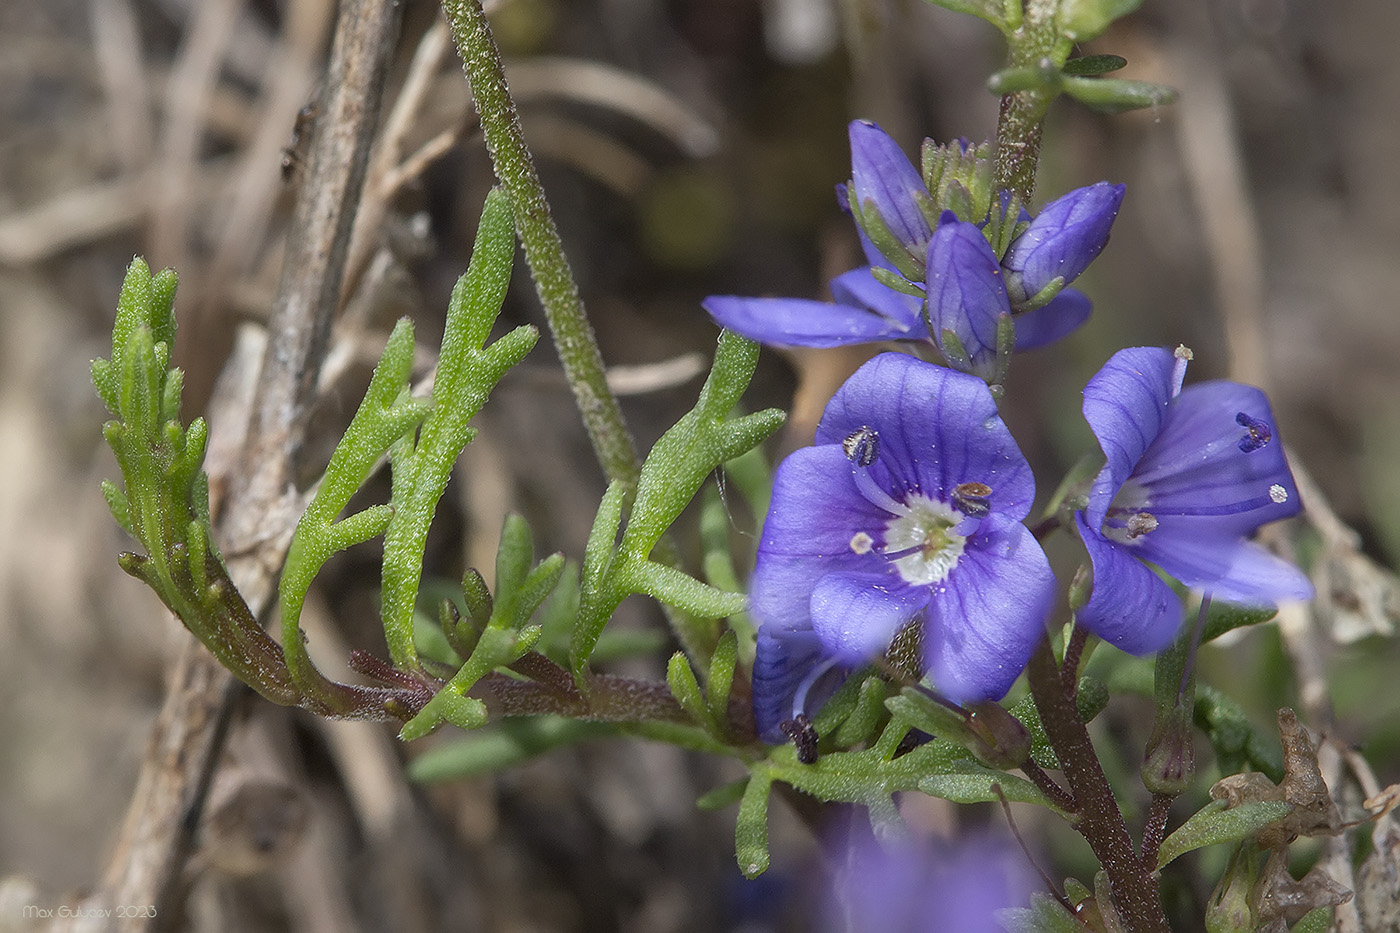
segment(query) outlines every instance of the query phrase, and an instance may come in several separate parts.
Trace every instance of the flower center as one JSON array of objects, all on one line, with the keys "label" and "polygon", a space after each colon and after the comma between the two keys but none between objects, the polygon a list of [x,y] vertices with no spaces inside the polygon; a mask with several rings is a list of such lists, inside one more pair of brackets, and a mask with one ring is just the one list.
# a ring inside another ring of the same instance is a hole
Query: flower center
[{"label": "flower center", "polygon": [[1104,536],[1121,544],[1134,545],[1138,543],[1138,539],[1156,529],[1158,522],[1156,516],[1148,510],[1149,500],[1147,489],[1131,478],[1119,491],[1107,513],[1101,530]]},{"label": "flower center", "polygon": [[953,530],[966,518],[948,505],[921,494],[912,494],[905,501],[906,512],[891,518],[886,525],[884,551],[894,564],[905,582],[916,585],[930,585],[946,579],[963,554],[966,538]]}]

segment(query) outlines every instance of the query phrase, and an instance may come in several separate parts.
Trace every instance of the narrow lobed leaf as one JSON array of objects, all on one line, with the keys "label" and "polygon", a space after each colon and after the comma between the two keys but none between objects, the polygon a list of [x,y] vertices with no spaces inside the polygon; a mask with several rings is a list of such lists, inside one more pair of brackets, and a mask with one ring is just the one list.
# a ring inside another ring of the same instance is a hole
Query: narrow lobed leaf
[{"label": "narrow lobed leaf", "polygon": [[1218,802],[1210,804],[1196,813],[1164,840],[1159,851],[1156,868],[1160,869],[1184,853],[1210,845],[1242,839],[1282,819],[1292,812],[1293,806],[1287,802],[1266,800],[1245,803],[1227,810]]},{"label": "narrow lobed leaf", "polygon": [[729,703],[738,656],[737,637],[733,629],[726,629],[720,639],[711,658],[708,678],[706,699],[710,714],[714,722],[723,726],[728,720]]},{"label": "narrow lobed leaf", "polygon": [[768,868],[769,862],[767,816],[769,795],[772,779],[768,774],[760,771],[753,774],[744,789],[736,822],[735,843],[736,859],[740,869],[746,878],[752,879],[762,874]]},{"label": "narrow lobed leaf", "polygon": [[1066,77],[1064,81],[1064,92],[1087,106],[1105,113],[1115,114],[1137,109],[1164,106],[1174,102],[1177,91],[1163,85],[1140,81],[1110,78]]},{"label": "narrow lobed leaf", "polygon": [[651,561],[642,561],[628,566],[626,582],[633,591],[645,593],[661,602],[698,617],[712,619],[724,618],[743,610],[748,603],[745,594],[724,592],[699,581],[680,570]]},{"label": "narrow lobed leaf", "polygon": [[706,811],[718,810],[741,801],[750,780],[747,776],[736,781],[723,785],[708,792],[697,799],[696,804],[698,809]]},{"label": "narrow lobed leaf", "polygon": [[708,727],[714,724],[710,722],[709,711],[691,665],[683,652],[677,651],[670,658],[667,665],[666,680],[672,694],[681,707],[698,722]]},{"label": "narrow lobed leaf", "polygon": [[101,491],[112,515],[117,524],[129,534],[135,535],[131,522],[129,505],[126,495],[117,484],[105,479],[101,481]]}]

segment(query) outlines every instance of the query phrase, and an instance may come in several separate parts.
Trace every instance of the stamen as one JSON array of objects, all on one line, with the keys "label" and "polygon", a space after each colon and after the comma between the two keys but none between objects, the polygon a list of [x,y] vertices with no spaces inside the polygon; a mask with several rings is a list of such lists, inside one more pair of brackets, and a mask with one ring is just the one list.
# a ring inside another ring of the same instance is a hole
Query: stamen
[{"label": "stamen", "polygon": [[1135,513],[1127,518],[1125,528],[1129,538],[1135,539],[1153,531],[1158,527],[1158,519],[1150,513],[1145,511]]},{"label": "stamen", "polygon": [[[877,485],[866,469],[877,459],[879,450],[879,436],[876,430],[868,426],[863,426],[844,438],[841,445],[845,456],[852,462],[852,475],[858,490],[868,502],[894,515],[905,515],[908,510]],[[853,538],[852,545],[854,551],[855,543]]]},{"label": "stamen", "polygon": [[859,467],[867,467],[877,459],[878,453],[878,432],[868,426],[864,426],[845,437],[842,442],[843,450],[847,458]]},{"label": "stamen", "polygon": [[800,717],[805,718],[805,709],[807,697],[811,689],[819,679],[837,665],[838,659],[833,657],[827,659],[813,668],[800,682],[794,694],[792,710],[794,721]]},{"label": "stamen", "polygon": [[819,737],[809,717],[799,713],[793,719],[784,721],[778,726],[795,744],[798,761],[803,764],[814,764],[818,759],[818,745]]},{"label": "stamen", "polygon": [[1181,392],[1187,365],[1194,357],[1193,351],[1183,345],[1179,345],[1174,352],[1175,361],[1171,378],[1171,398],[1176,398]]},{"label": "stamen", "polygon": [[1202,516],[1218,516],[1238,514],[1287,502],[1289,495],[1287,489],[1280,484],[1272,484],[1265,494],[1248,498],[1237,502],[1207,507],[1178,509],[1173,511],[1166,511],[1158,507],[1157,515]]},{"label": "stamen", "polygon": [[858,555],[863,555],[869,553],[873,548],[874,540],[871,535],[863,531],[854,534],[849,543],[850,550]]},{"label": "stamen", "polygon": [[1130,478],[1143,487],[1149,487],[1162,478],[1187,472],[1204,470],[1217,461],[1224,461],[1234,456],[1236,450],[1243,450],[1244,441],[1231,433],[1223,433],[1220,437],[1196,448],[1183,445],[1173,450],[1176,455],[1156,464],[1150,469],[1137,469]]},{"label": "stamen", "polygon": [[952,494],[953,504],[966,515],[973,518],[983,518],[991,513],[989,499],[993,491],[990,486],[981,482],[971,481],[960,484],[953,489]]},{"label": "stamen", "polygon": [[1236,422],[1247,429],[1248,433],[1238,441],[1238,448],[1245,453],[1249,453],[1264,447],[1272,438],[1271,427],[1265,422],[1251,417],[1243,411],[1236,414]]},{"label": "stamen", "polygon": [[866,467],[852,463],[852,475],[858,490],[865,499],[872,504],[893,515],[900,516],[908,513],[907,507],[897,501],[877,485]]},{"label": "stamen", "polygon": [[1159,524],[1157,517],[1153,513],[1141,510],[1132,512],[1130,507],[1119,506],[1110,508],[1105,518],[1102,528],[1104,534],[1114,540],[1124,544],[1133,545],[1138,544],[1137,540],[1155,530]]}]

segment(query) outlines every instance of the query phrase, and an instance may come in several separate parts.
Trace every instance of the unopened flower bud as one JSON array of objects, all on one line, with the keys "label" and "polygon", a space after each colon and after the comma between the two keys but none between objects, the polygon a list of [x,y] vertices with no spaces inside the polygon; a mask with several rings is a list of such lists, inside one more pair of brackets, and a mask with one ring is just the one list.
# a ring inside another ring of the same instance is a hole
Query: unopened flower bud
[{"label": "unopened flower bud", "polygon": [[968,724],[976,741],[970,748],[981,762],[991,767],[1004,770],[1018,767],[1028,759],[1031,748],[1031,737],[1027,728],[1001,705],[991,700],[968,704],[970,712]]},{"label": "unopened flower bud", "polygon": [[1205,916],[1206,929],[1212,933],[1251,933],[1256,927],[1254,916],[1249,904],[1249,895],[1258,875],[1258,860],[1259,852],[1256,844],[1247,840],[1232,856],[1225,873],[1215,888],[1207,905]]},{"label": "unopened flower bud", "polygon": [[1178,705],[1172,709],[1163,725],[1150,743],[1140,772],[1146,789],[1156,794],[1179,795],[1191,786],[1194,775],[1194,747],[1191,710]]}]

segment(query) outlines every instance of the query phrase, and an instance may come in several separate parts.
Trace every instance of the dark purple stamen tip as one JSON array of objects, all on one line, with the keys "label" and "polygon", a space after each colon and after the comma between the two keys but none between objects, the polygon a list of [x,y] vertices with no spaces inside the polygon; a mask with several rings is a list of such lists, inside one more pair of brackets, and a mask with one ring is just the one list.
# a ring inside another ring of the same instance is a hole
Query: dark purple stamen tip
[{"label": "dark purple stamen tip", "polygon": [[843,450],[847,458],[859,467],[867,467],[874,462],[878,455],[878,432],[868,426],[864,426],[845,437],[842,442]]},{"label": "dark purple stamen tip", "polygon": [[804,714],[798,714],[792,719],[783,721],[778,728],[794,742],[799,762],[805,764],[814,764],[818,758],[818,735],[809,717]]},{"label": "dark purple stamen tip", "polygon": [[1243,453],[1249,453],[1265,446],[1272,439],[1272,432],[1270,426],[1265,422],[1251,417],[1242,411],[1236,414],[1236,422],[1247,429],[1248,434],[1239,440],[1238,447]]}]

